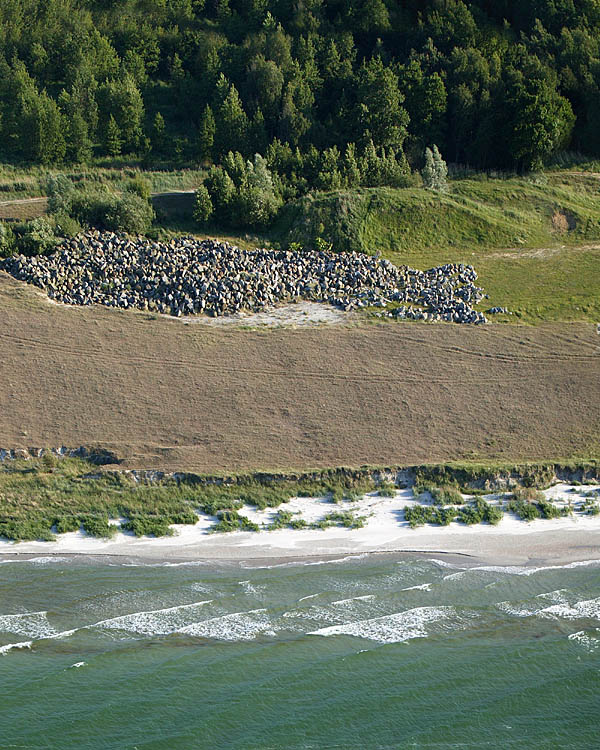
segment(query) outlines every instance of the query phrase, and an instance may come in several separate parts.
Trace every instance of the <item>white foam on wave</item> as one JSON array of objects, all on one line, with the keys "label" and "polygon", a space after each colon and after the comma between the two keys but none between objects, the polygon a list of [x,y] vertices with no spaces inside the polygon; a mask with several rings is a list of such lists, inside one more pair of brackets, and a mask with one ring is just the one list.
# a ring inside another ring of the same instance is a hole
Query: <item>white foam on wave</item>
[{"label": "white foam on wave", "polygon": [[262,594],[266,587],[263,585],[256,586],[249,580],[244,581],[239,581],[238,585],[242,586],[244,593],[251,595],[257,595]]},{"label": "white foam on wave", "polygon": [[336,625],[313,631],[308,635],[330,636],[335,635],[348,635],[376,641],[385,644],[401,642],[415,638],[427,637],[428,633],[426,628],[428,624],[444,621],[448,622],[456,616],[456,612],[453,607],[445,606],[438,607],[419,607],[402,612],[375,618]]},{"label": "white foam on wave", "polygon": [[570,603],[567,595],[569,591],[564,588],[537,595],[536,599],[548,599],[555,603],[545,607],[533,607],[529,604],[514,603],[509,601],[498,602],[496,606],[502,611],[517,617],[534,617],[555,618],[572,620],[581,619],[600,619],[600,597],[593,599]]},{"label": "white foam on wave", "polygon": [[347,605],[353,602],[360,601],[368,601],[373,599],[375,595],[364,595],[333,601],[330,603],[333,605]]},{"label": "white foam on wave", "polygon": [[401,589],[403,591],[420,590],[427,591],[431,591],[432,583],[424,583],[422,584],[416,585],[408,587]]},{"label": "white foam on wave", "polygon": [[14,643],[8,644],[0,647],[0,655],[5,655],[10,651],[14,649],[30,649],[34,641],[24,641],[26,642]]},{"label": "white foam on wave", "polygon": [[316,593],[314,594],[308,595],[300,598],[298,601],[299,602],[314,598],[319,596],[320,594],[321,593]]},{"label": "white foam on wave", "polygon": [[461,570],[461,571],[450,574],[447,575],[443,577],[442,581],[453,580],[457,580],[463,578],[467,571],[463,570]]},{"label": "white foam on wave", "polygon": [[600,597],[593,599],[579,601],[572,605],[565,603],[556,604],[541,610],[538,614],[545,616],[558,617],[564,619],[600,619]]},{"label": "white foam on wave", "polygon": [[236,641],[252,640],[259,635],[275,636],[275,632],[266,610],[261,609],[232,613],[194,623],[179,629],[177,632],[195,637],[208,638],[217,640]]},{"label": "white foam on wave", "polygon": [[337,564],[354,560],[358,560],[369,556],[369,553],[362,553],[358,554],[354,554],[330,560],[318,560],[314,561],[310,560],[298,560],[268,565],[248,565],[243,563],[239,564],[242,569],[270,569],[286,567],[295,567],[316,566],[332,564]]},{"label": "white foam on wave", "polygon": [[46,611],[39,612],[33,612],[4,615],[0,615],[0,632],[6,632],[20,635],[24,635],[36,639],[46,637],[57,632],[50,624],[48,620]]},{"label": "white foam on wave", "polygon": [[[584,647],[588,652],[593,653],[600,647],[600,639],[589,635],[583,630],[568,635],[568,639]],[[596,632],[600,632],[600,629],[596,629]]]},{"label": "white foam on wave", "polygon": [[70,562],[70,558],[58,556],[54,555],[55,556],[43,556],[31,558],[17,558],[0,560],[0,564],[25,563],[40,565],[44,565],[58,563]]},{"label": "white foam on wave", "polygon": [[552,591],[543,593],[536,595],[536,598],[545,599],[550,601],[555,604],[568,604],[569,600],[567,594],[569,593],[568,589],[559,589]]},{"label": "white foam on wave", "polygon": [[448,561],[435,558],[430,558],[432,559],[428,559],[428,562],[432,562],[442,568],[453,569],[463,570],[465,566],[460,566],[456,564],[448,562]]},{"label": "white foam on wave", "polygon": [[213,601],[211,599],[198,602],[161,609],[136,612],[97,622],[86,627],[93,628],[99,628],[111,630],[121,630],[146,636],[167,635],[179,630],[190,622],[201,608]]},{"label": "white foam on wave", "polygon": [[203,593],[211,593],[212,589],[198,582],[195,582],[189,585],[191,590]]},{"label": "white foam on wave", "polygon": [[570,569],[581,567],[594,566],[600,566],[600,560],[594,559],[595,560],[577,561],[562,565],[552,565],[536,567],[516,566],[475,566],[467,569],[463,572],[477,571],[506,573],[513,575],[518,575],[529,576],[544,571]]}]

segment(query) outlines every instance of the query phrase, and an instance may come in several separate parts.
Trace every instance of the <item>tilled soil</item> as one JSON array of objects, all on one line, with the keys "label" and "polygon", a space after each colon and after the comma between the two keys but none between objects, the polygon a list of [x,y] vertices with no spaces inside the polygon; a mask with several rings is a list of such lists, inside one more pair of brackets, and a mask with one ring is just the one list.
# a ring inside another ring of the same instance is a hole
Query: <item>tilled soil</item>
[{"label": "tilled soil", "polygon": [[450,324],[388,321],[380,324],[244,330],[239,328],[182,325],[180,321],[136,311],[50,305],[37,290],[0,273],[0,448],[17,448],[95,445],[113,449],[126,467],[180,469],[210,472],[373,464],[406,464],[463,459],[535,460],[600,454],[600,345],[594,325],[578,324],[457,326]]}]

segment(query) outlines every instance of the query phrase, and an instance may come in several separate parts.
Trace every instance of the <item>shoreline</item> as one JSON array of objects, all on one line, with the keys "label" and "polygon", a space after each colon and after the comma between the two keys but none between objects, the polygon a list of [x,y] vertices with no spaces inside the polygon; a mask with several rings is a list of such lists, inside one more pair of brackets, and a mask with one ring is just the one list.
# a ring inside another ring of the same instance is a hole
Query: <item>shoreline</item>
[{"label": "shoreline", "polygon": [[[262,532],[265,540],[257,539],[257,532],[233,532],[227,535],[202,535],[193,526],[184,543],[179,536],[163,538],[134,538],[121,533],[111,540],[98,540],[74,531],[55,542],[0,542],[0,563],[53,557],[74,560],[89,560],[128,564],[194,564],[245,563],[247,567],[283,564],[315,564],[337,560],[341,558],[371,559],[377,556],[424,556],[439,555],[458,559],[467,564],[490,564],[523,566],[528,567],[551,564],[560,566],[600,559],[600,519],[576,519],[540,520],[530,523],[505,518],[497,527],[484,526],[457,528],[394,529],[394,537],[376,546],[356,536],[361,530],[332,529],[327,532],[308,532],[296,531]],[[288,546],[273,540],[273,534],[285,535]],[[518,531],[503,529],[503,525],[513,526],[518,524],[525,527]],[[290,535],[304,536],[291,545],[287,541]],[[564,520],[578,527],[567,529]],[[320,539],[305,536],[320,534]]]},{"label": "shoreline", "polygon": [[[427,522],[411,529],[407,512],[420,504],[422,497],[416,497],[409,486],[382,494],[376,489],[354,498],[333,502],[330,496],[294,497],[273,508],[246,504],[239,507],[239,516],[255,529],[213,533],[217,517],[196,511],[196,523],[171,525],[171,536],[138,536],[119,527],[125,518],[109,520],[115,532],[108,538],[92,536],[80,529],[58,534],[53,541],[0,541],[0,562],[34,557],[104,558],[170,564],[236,562],[311,561],[348,556],[372,556],[376,554],[448,555],[479,563],[514,565],[566,564],[600,559],[600,516],[583,512],[584,503],[597,502],[600,495],[597,485],[583,485],[558,482],[543,492],[546,501],[561,513],[559,517],[522,520],[512,511],[506,510],[495,525],[482,521],[470,524],[454,520],[444,526]],[[483,495],[492,508],[504,505],[503,493]],[[320,526],[332,513],[338,522],[333,525]],[[305,528],[291,528],[294,520],[301,521]],[[286,515],[285,523],[277,527],[281,511]],[[472,496],[462,494],[463,502]]]}]

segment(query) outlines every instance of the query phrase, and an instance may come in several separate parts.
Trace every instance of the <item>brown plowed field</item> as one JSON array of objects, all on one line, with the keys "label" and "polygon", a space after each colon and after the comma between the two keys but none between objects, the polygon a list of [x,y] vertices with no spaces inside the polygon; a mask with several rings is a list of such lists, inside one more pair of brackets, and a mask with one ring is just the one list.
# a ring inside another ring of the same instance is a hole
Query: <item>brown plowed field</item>
[{"label": "brown plowed field", "polygon": [[39,292],[0,273],[0,448],[95,445],[113,448],[129,467],[197,470],[208,472],[371,464],[401,464],[469,458],[543,459],[600,455],[600,338],[591,324],[557,324],[535,327],[496,325],[473,327],[444,324],[371,324],[295,329],[248,330],[184,324],[180,321],[99,307],[73,308],[52,304]]}]

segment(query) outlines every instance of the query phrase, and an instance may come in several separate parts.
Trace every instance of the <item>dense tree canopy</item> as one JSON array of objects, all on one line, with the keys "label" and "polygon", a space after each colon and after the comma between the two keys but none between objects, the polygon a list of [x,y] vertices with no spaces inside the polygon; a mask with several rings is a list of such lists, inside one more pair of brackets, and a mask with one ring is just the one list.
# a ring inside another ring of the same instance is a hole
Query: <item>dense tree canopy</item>
[{"label": "dense tree canopy", "polygon": [[254,153],[270,154],[269,169],[284,151],[290,155],[280,174],[298,169],[308,186],[352,184],[353,163],[373,147],[378,159],[395,159],[404,172],[406,156],[413,166],[421,167],[425,148],[436,144],[446,159],[485,168],[538,169],[558,150],[568,148],[600,155],[600,135],[596,125],[600,109],[600,4],[595,0],[472,0],[94,0],[0,0],[0,157],[37,163],[83,162],[95,155],[131,154],[155,161],[220,163],[231,150],[254,163]]}]

